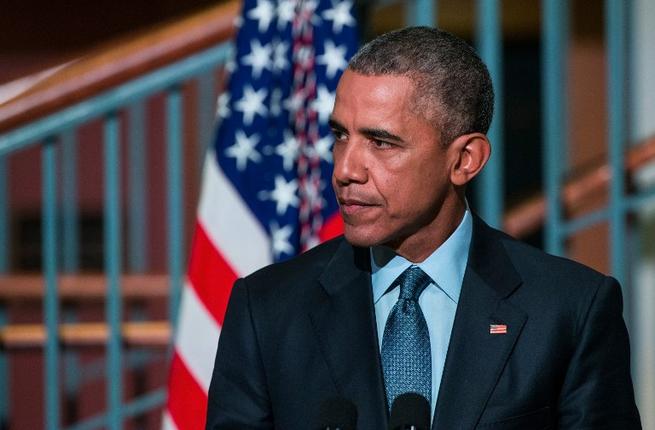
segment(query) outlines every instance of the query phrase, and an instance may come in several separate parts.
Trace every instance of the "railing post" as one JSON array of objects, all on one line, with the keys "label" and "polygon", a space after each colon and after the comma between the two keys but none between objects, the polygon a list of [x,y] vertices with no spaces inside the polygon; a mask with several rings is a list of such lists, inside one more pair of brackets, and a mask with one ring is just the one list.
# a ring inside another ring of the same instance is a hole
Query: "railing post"
[{"label": "railing post", "polygon": [[438,0],[408,0],[405,4],[406,12],[405,21],[407,25],[416,26],[422,26],[435,27],[437,22],[437,10]]},{"label": "railing post", "polygon": [[168,225],[168,262],[170,281],[169,313],[171,323],[175,326],[177,322],[177,313],[182,283],[184,262],[183,257],[184,244],[183,239],[183,191],[182,116],[182,97],[180,87],[176,86],[168,91],[166,102],[166,113],[167,135],[166,139],[167,149],[167,185],[168,197],[167,201]]},{"label": "railing post", "polygon": [[78,190],[77,183],[78,179],[77,170],[77,149],[76,138],[74,130],[70,129],[60,135],[61,142],[62,158],[61,162],[62,168],[62,218],[63,222],[62,235],[62,248],[63,254],[62,268],[64,272],[73,273],[79,271],[79,219],[77,205],[77,196]]},{"label": "railing post", "polygon": [[[82,378],[83,368],[80,362],[78,352],[71,348],[62,351],[64,373],[63,390],[63,397],[65,414],[63,418],[65,423],[76,422],[79,418],[80,387],[82,386]],[[73,323],[78,322],[77,313],[74,309],[63,307],[61,316],[64,323]]]},{"label": "railing post", "polygon": [[148,264],[148,226],[146,222],[147,216],[147,198],[146,187],[148,175],[146,156],[145,104],[142,100],[132,104],[128,109],[129,130],[128,140],[129,168],[129,179],[128,196],[129,200],[128,237],[128,267],[131,272],[142,273],[146,271]]},{"label": "railing post", "polygon": [[121,326],[122,316],[120,283],[121,265],[121,239],[120,174],[120,123],[116,113],[112,112],[106,117],[104,125],[104,173],[105,177],[104,210],[104,256],[105,270],[107,277],[107,292],[105,312],[109,328],[109,336],[107,342],[107,361],[106,372],[108,405],[107,410],[107,428],[111,430],[120,430],[122,426],[122,395],[123,391],[121,357],[122,359],[121,342]]},{"label": "railing post", "polygon": [[203,166],[207,149],[211,143],[214,133],[214,127],[213,127],[217,102],[215,98],[215,81],[213,72],[201,74],[197,79],[198,97],[198,145],[199,149],[198,154],[198,163],[197,174],[198,178],[202,177]]},{"label": "railing post", "polygon": [[477,43],[481,58],[488,67],[495,91],[494,108],[494,118],[488,133],[492,148],[492,155],[487,165],[482,171],[477,188],[477,200],[481,214],[487,223],[497,228],[502,228],[502,219],[504,208],[504,168],[503,103],[503,84],[502,51],[499,4],[498,0],[477,0]]},{"label": "railing post", "polygon": [[543,108],[543,174],[546,196],[545,247],[546,251],[560,256],[564,253],[563,238],[563,221],[562,206],[560,198],[562,171],[562,155],[567,146],[568,134],[566,124],[566,109],[564,100],[565,88],[565,80],[564,75],[566,54],[568,46],[565,39],[568,32],[568,2],[557,0],[542,0],[542,7],[542,67],[543,73],[542,86]]},{"label": "railing post", "polygon": [[45,282],[45,292],[43,302],[44,319],[46,328],[45,361],[45,429],[50,430],[58,430],[60,425],[59,348],[58,328],[59,324],[59,307],[57,281],[57,240],[56,236],[57,218],[56,202],[57,198],[57,187],[55,142],[53,138],[48,138],[42,149],[42,192],[43,196],[42,231],[42,252],[43,270]]},{"label": "railing post", "polygon": [[613,275],[623,284],[627,281],[627,273],[625,253],[626,239],[625,210],[624,147],[626,134],[625,129],[625,102],[626,98],[625,69],[627,61],[626,54],[627,49],[625,30],[627,1],[623,0],[605,0],[605,21],[606,25],[608,81],[607,85],[608,97],[608,149],[611,172],[610,195],[610,231],[611,267]]},{"label": "railing post", "polygon": [[[76,134],[74,129],[69,129],[60,134],[61,162],[61,169],[62,231],[61,249],[62,253],[61,269],[67,273],[75,273],[79,271],[80,258],[79,253],[79,219],[77,202],[78,198],[77,149]],[[79,393],[79,387],[78,374],[80,370],[80,365],[77,351],[71,350],[64,350],[62,356],[65,371],[63,384],[66,415],[64,417],[64,422],[71,422],[77,418],[77,404]],[[64,308],[61,316],[65,322],[72,322],[76,320],[76,313],[74,309]]]}]

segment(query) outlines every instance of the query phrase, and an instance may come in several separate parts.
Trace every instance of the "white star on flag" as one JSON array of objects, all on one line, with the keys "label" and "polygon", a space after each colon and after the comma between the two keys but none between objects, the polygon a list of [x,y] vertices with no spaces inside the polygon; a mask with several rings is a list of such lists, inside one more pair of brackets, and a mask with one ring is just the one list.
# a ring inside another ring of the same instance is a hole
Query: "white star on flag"
[{"label": "white star on flag", "polygon": [[325,184],[322,180],[317,184],[310,180],[306,185],[304,189],[305,197],[311,207],[319,206],[318,207],[325,205],[325,200],[322,195],[322,192],[325,188]]},{"label": "white star on flag", "polygon": [[273,18],[275,13],[275,9],[273,3],[268,0],[257,0],[257,6],[253,9],[248,12],[247,15],[248,18],[258,21],[258,28],[259,32],[263,32],[267,31]]},{"label": "white star on flag", "polygon": [[271,200],[276,202],[276,211],[278,215],[284,215],[289,206],[298,207],[299,201],[298,196],[296,195],[298,187],[298,183],[296,179],[287,182],[284,177],[280,175],[276,175],[274,189],[271,191],[260,191],[257,196],[262,200]]},{"label": "white star on flag", "polygon": [[270,44],[261,45],[260,41],[256,39],[252,39],[250,44],[251,48],[251,52],[243,57],[242,60],[243,64],[251,66],[252,70],[252,75],[256,80],[260,77],[263,70],[266,69],[270,70],[272,50],[273,50]]},{"label": "white star on flag", "polygon": [[335,5],[333,1],[333,8],[325,10],[322,15],[326,19],[332,21],[333,31],[337,33],[342,31],[343,26],[355,26],[355,20],[351,14],[349,13],[352,8],[352,2],[348,1],[343,1],[345,2],[340,2]]},{"label": "white star on flag", "polygon": [[287,53],[288,45],[286,42],[279,42],[274,45],[273,54],[273,66],[275,70],[282,71],[288,66],[288,62],[286,54]]},{"label": "white star on flag", "polygon": [[280,88],[277,87],[272,90],[270,99],[269,108],[271,115],[277,116],[281,114],[282,92]]},{"label": "white star on flag", "polygon": [[286,171],[290,171],[293,167],[296,160],[298,156],[299,150],[299,143],[292,132],[289,130],[284,130],[284,141],[275,148],[275,153],[280,156],[283,160],[283,167]]},{"label": "white star on flag", "polygon": [[258,114],[263,117],[268,113],[264,103],[267,93],[266,88],[260,88],[259,90],[255,91],[251,85],[244,86],[244,93],[242,98],[235,103],[235,109],[243,113],[243,120],[245,125],[251,125],[253,121],[255,114]]},{"label": "white star on flag", "polygon": [[292,115],[295,114],[302,105],[304,98],[301,93],[292,93],[283,103],[284,108],[288,110]]},{"label": "white star on flag", "polygon": [[303,67],[308,67],[314,59],[314,52],[312,48],[308,47],[301,47],[298,51],[294,53],[294,61],[298,63]]},{"label": "white star on flag", "polygon": [[277,11],[278,19],[277,23],[278,27],[278,30],[283,30],[287,24],[292,22],[295,14],[295,0],[282,0],[278,5]]},{"label": "white star on flag", "polygon": [[318,113],[320,122],[327,122],[331,113],[332,112],[335,100],[335,95],[328,90],[324,85],[318,87],[317,95],[316,99],[312,101],[310,107]]},{"label": "white star on flag", "polygon": [[318,139],[312,147],[307,146],[306,153],[309,158],[318,157],[329,163],[333,162],[332,161],[332,152],[333,138],[330,134]]},{"label": "white star on flag", "polygon": [[272,244],[272,248],[274,255],[278,258],[282,254],[286,254],[290,255],[294,253],[294,249],[289,240],[293,231],[293,226],[289,225],[280,228],[277,222],[273,221],[270,226],[270,231]]},{"label": "white star on flag", "polygon": [[345,69],[348,63],[345,58],[347,51],[347,46],[337,46],[330,40],[326,40],[324,47],[324,53],[316,58],[318,64],[326,65],[326,74],[328,78],[334,78],[339,71]]},{"label": "white star on flag", "polygon": [[304,14],[305,16],[309,16],[309,20],[313,26],[319,26],[321,23],[321,17],[316,14],[315,12],[318,6],[318,2],[315,0],[301,0],[299,9],[301,14]]},{"label": "white star on flag", "polygon": [[248,137],[243,130],[237,130],[235,134],[235,143],[231,146],[225,149],[225,155],[236,159],[236,166],[239,171],[243,171],[247,166],[247,161],[257,162],[261,162],[261,156],[255,148],[260,139],[257,134],[253,134],[252,136]]}]

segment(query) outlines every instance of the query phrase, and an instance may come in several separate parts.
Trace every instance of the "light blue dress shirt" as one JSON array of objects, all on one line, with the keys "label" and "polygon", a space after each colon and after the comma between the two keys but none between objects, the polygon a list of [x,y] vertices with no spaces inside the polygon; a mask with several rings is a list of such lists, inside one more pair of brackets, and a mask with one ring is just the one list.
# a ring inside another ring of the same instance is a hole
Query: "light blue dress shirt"
[{"label": "light blue dress shirt", "polygon": [[[431,409],[434,413],[455,315],[467,262],[472,233],[472,216],[467,208],[458,227],[444,243],[422,262],[416,265],[429,275],[433,281],[419,297],[419,304],[425,317],[429,333],[431,350],[432,380]],[[386,321],[399,296],[398,286],[385,294],[392,282],[405,270],[413,264],[403,257],[396,255],[383,266],[377,264],[371,252],[372,281],[373,295],[379,343],[381,348]]]}]

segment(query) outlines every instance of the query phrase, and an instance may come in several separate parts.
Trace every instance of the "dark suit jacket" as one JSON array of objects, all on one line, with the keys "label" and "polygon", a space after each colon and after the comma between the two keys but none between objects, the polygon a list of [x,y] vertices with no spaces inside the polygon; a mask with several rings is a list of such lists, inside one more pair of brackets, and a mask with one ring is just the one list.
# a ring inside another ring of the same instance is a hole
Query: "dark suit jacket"
[{"label": "dark suit jacket", "polygon": [[[628,337],[623,319],[620,287],[615,280],[569,260],[550,256],[491,228],[475,218],[472,242],[440,388],[433,429],[615,429],[628,430],[640,428],[640,419],[635,406],[631,379]],[[287,262],[269,266],[235,283],[219,342],[209,397],[207,429],[311,429],[322,400],[340,395],[353,401],[358,409],[358,429],[386,429],[388,419],[371,288],[369,251],[353,247],[340,237]],[[489,334],[489,324],[506,324],[507,334]]]}]

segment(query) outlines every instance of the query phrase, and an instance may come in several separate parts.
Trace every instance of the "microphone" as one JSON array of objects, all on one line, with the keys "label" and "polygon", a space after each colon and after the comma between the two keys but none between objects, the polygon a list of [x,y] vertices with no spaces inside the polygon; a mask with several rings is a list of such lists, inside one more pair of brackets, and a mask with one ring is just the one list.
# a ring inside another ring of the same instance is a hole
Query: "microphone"
[{"label": "microphone", "polygon": [[426,398],[416,393],[405,393],[398,396],[394,401],[391,409],[389,430],[430,430],[430,406]]},{"label": "microphone", "polygon": [[317,428],[320,430],[356,430],[357,416],[357,409],[353,402],[342,397],[334,397],[325,399],[321,404],[319,411]]}]

